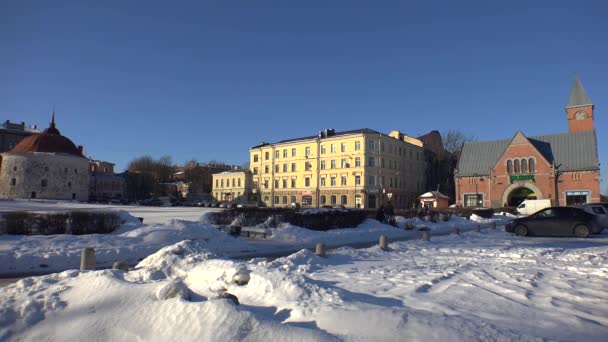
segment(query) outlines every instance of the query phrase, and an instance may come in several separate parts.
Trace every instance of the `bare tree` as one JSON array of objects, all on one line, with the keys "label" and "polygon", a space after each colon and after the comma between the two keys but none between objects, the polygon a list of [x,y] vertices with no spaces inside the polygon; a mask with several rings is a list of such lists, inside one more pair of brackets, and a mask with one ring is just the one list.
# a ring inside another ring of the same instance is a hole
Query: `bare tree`
[{"label": "bare tree", "polygon": [[466,134],[458,130],[454,129],[450,129],[442,134],[442,139],[445,150],[450,153],[454,153],[459,152],[465,142],[472,141],[476,140],[475,137]]}]

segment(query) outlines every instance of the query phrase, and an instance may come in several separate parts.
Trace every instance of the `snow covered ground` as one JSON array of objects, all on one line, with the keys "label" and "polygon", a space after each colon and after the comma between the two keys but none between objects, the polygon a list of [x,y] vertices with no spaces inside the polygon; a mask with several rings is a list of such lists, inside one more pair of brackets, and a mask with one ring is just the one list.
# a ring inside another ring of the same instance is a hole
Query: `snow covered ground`
[{"label": "snow covered ground", "polygon": [[[263,255],[286,255],[304,248],[312,248],[319,242],[325,243],[329,248],[346,245],[377,242],[380,235],[384,235],[393,240],[419,238],[421,234],[417,229],[409,230],[403,229],[408,223],[417,228],[422,227],[430,228],[433,234],[448,233],[457,227],[463,230],[472,229],[480,223],[485,225],[490,221],[475,217],[478,222],[455,217],[448,222],[434,223],[399,218],[400,229],[371,220],[366,221],[357,228],[337,229],[324,232],[312,231],[284,223],[277,229],[272,229],[272,236],[267,240],[236,239],[229,236],[207,221],[206,216],[213,213],[209,211],[200,212],[196,220],[170,219],[171,215],[183,213],[182,208],[154,208],[142,207],[153,211],[158,223],[140,224],[138,220],[131,216],[126,212],[119,212],[126,220],[122,228],[110,234],[34,236],[0,235],[0,276],[9,277],[20,275],[42,274],[79,268],[81,250],[86,247],[95,247],[98,268],[110,267],[114,261],[125,261],[133,265],[142,259],[164,247],[185,240],[195,240],[205,244],[207,250],[223,257],[236,257],[240,258]],[[12,210],[22,210],[45,211],[64,210],[83,207],[64,202],[1,201],[0,204],[10,203]],[[84,208],[115,210],[111,207],[83,204]],[[138,215],[140,209],[136,207],[119,206],[118,208],[130,210],[132,214]],[[498,221],[510,218],[503,216],[496,216]]]},{"label": "snow covered ground", "polygon": [[[203,240],[184,241],[164,248],[142,261],[132,271],[108,270],[83,272],[73,271],[23,279],[2,289],[0,293],[0,340],[113,341],[199,341],[454,341],[489,340],[508,341],[551,340],[608,341],[608,233],[588,239],[564,238],[519,238],[500,229],[487,229],[479,233],[471,231],[458,235],[434,236],[430,242],[414,240],[391,243],[388,253],[376,247],[364,249],[340,248],[321,258],[306,250],[275,260],[260,258],[244,261],[223,259],[208,250],[209,245]],[[231,281],[234,274],[243,274],[250,271],[251,279],[247,285],[239,286]],[[224,291],[235,295],[241,305],[235,305],[229,300],[216,298]]]}]

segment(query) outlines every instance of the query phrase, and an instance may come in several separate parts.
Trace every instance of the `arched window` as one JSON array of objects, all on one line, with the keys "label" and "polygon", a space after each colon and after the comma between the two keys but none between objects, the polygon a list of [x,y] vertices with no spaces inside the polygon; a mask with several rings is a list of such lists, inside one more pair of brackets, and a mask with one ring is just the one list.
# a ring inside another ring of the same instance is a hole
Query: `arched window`
[{"label": "arched window", "polygon": [[325,195],[321,195],[320,197],[320,201],[322,205],[326,204],[326,197]]},{"label": "arched window", "polygon": [[334,205],[337,203],[337,197],[334,195],[332,195],[331,198],[331,204]]},{"label": "arched window", "polygon": [[512,160],[508,160],[507,163],[507,170],[508,174],[512,174],[513,172],[513,164]]},{"label": "arched window", "polygon": [[343,205],[347,205],[347,197],[346,195],[342,195],[341,198],[341,204]]},{"label": "arched window", "polygon": [[529,171],[530,173],[534,173],[535,171],[535,160],[533,158],[529,158],[528,162],[529,166]]},{"label": "arched window", "polygon": [[515,160],[514,161],[514,173],[516,174],[520,173],[520,163],[518,159],[517,159]]},{"label": "arched window", "polygon": [[521,159],[521,169],[522,173],[528,173],[528,169],[527,160],[525,159]]}]

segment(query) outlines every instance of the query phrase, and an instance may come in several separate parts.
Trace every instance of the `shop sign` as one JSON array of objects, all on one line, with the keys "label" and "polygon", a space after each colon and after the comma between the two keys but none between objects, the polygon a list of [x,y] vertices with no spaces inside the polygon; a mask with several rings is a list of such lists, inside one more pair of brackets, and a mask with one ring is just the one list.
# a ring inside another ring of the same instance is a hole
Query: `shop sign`
[{"label": "shop sign", "polygon": [[511,175],[509,176],[510,180],[511,185],[512,184],[519,181],[528,181],[535,182],[535,176],[533,175]]}]

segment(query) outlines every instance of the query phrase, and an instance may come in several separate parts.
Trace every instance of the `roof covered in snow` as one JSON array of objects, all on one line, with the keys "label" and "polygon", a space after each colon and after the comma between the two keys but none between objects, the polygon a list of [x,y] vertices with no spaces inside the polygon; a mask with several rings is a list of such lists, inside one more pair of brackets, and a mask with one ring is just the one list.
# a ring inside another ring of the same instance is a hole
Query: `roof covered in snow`
[{"label": "roof covered in snow", "polygon": [[418,198],[444,198],[449,199],[449,197],[448,196],[437,191],[430,191],[419,196]]}]

